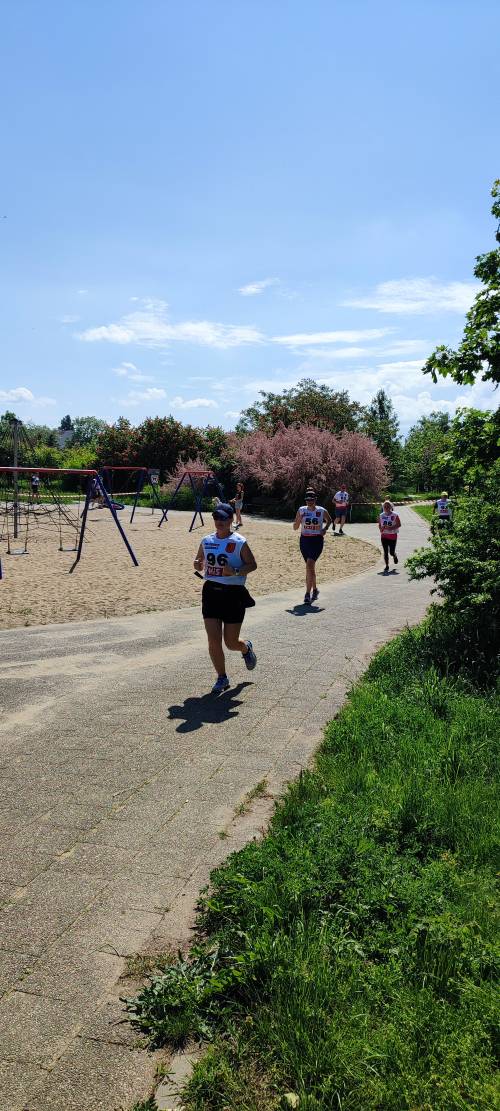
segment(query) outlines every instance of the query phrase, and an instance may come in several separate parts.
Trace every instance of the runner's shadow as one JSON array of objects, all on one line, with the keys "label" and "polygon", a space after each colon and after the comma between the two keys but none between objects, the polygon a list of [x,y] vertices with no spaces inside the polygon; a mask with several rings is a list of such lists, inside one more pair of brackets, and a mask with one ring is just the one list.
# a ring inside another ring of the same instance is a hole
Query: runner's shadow
[{"label": "runner's shadow", "polygon": [[246,686],[251,686],[251,682],[240,682],[237,686],[219,695],[209,692],[203,696],[187,698],[182,705],[173,705],[168,708],[168,716],[170,720],[180,720],[180,724],[176,727],[176,732],[186,733],[200,729],[205,724],[218,723],[236,718],[238,714],[238,707],[242,705],[243,700],[238,698]]},{"label": "runner's shadow", "polygon": [[298,604],[291,609],[285,611],[296,617],[306,616],[310,614],[316,614],[324,611],[325,607],[316,606],[314,605]]}]

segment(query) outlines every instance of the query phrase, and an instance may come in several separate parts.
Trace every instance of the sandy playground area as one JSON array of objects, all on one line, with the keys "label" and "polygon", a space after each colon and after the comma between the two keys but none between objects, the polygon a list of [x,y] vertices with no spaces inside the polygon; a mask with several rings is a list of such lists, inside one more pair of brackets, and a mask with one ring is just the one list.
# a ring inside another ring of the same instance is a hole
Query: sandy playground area
[{"label": "sandy playground area", "polygon": [[[0,545],[3,575],[0,585],[0,628],[69,622],[173,609],[200,603],[202,583],[193,573],[192,563],[201,537],[210,531],[211,518],[204,515],[205,527],[197,526],[190,535],[188,531],[192,513],[171,511],[167,522],[158,528],[159,514],[142,509],[137,511],[133,524],[129,525],[129,511],[121,511],[120,519],[139,561],[139,567],[134,567],[108,510],[97,510],[89,514],[89,527],[80,562],[72,574],[68,573],[76,553],[59,551],[59,536],[56,527],[45,527],[33,530],[27,555],[6,555],[5,540]],[[256,596],[296,586],[300,595],[304,588],[305,568],[299,549],[298,536],[288,524],[244,517],[243,532],[256,556],[259,570],[249,578],[250,592]],[[334,537],[329,532],[319,566],[318,580],[325,582],[358,574],[379,562],[379,555],[372,545],[360,540]],[[64,545],[74,543],[75,534],[65,529]]]}]

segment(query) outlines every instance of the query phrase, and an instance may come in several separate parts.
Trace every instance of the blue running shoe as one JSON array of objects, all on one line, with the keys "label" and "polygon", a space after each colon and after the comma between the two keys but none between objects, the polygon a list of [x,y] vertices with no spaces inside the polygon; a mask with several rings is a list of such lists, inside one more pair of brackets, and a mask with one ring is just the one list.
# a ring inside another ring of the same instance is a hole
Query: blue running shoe
[{"label": "blue running shoe", "polygon": [[310,605],[311,603],[311,598],[308,592],[307,591],[304,597],[304,605]]},{"label": "blue running shoe", "polygon": [[257,662],[257,658],[252,646],[252,642],[248,640],[247,645],[247,652],[243,654],[243,658],[246,666],[248,670],[253,670],[255,667]]},{"label": "blue running shoe", "polygon": [[211,693],[217,694],[221,693],[225,691],[229,688],[230,684],[229,680],[226,674],[218,677],[216,682],[213,687]]},{"label": "blue running shoe", "polygon": [[311,595],[311,602],[312,602],[316,601],[319,596],[319,590],[318,588],[314,588]]}]

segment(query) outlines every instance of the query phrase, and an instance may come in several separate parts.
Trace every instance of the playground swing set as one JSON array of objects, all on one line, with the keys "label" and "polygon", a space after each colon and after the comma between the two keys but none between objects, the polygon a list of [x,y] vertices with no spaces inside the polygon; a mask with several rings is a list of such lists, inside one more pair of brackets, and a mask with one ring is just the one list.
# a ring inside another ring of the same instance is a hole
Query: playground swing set
[{"label": "playground swing set", "polygon": [[[150,495],[152,513],[157,509],[163,512],[163,508],[158,491],[160,473],[158,469],[152,468],[105,464],[100,469],[99,474],[103,485],[107,491],[114,509],[118,512],[125,509],[125,503],[121,502],[119,498],[134,497],[129,523],[133,522],[135,513],[141,496],[148,486]],[[119,479],[125,479],[125,486],[134,487],[130,489],[122,488]],[[100,496],[94,485],[95,496],[100,500]]]},{"label": "playground swing set", "polygon": [[223,488],[211,470],[197,470],[185,469],[164,509],[157,528],[160,528],[164,521],[168,521],[168,513],[173,507],[180,490],[184,484],[189,484],[193,492],[195,505],[195,511],[188,531],[191,532],[194,528],[197,516],[199,516],[201,525],[204,525],[202,510],[203,501],[212,490],[216,489],[219,497],[223,501]]}]

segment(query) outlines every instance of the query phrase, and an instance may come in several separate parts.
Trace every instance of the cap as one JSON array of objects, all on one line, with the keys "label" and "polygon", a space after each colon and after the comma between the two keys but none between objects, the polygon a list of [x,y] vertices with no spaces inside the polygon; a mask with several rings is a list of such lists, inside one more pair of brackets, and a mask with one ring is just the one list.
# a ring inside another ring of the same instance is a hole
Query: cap
[{"label": "cap", "polygon": [[316,497],[316,493],[312,488],[308,488],[306,491],[306,500],[307,498],[311,499]]},{"label": "cap", "polygon": [[214,519],[225,520],[232,520],[234,513],[233,508],[230,504],[221,502],[214,508],[212,515]]}]

